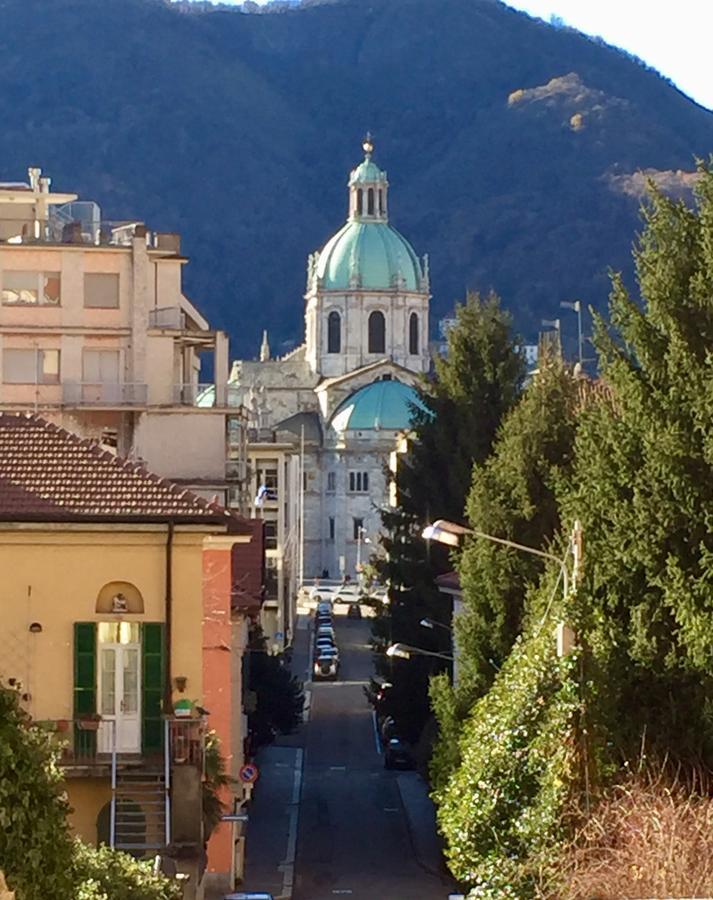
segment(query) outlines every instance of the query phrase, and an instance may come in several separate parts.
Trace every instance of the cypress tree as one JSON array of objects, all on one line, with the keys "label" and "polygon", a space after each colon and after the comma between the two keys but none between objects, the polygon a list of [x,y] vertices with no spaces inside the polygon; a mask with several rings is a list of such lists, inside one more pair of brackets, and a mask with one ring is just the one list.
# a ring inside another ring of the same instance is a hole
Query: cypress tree
[{"label": "cypress tree", "polygon": [[[381,513],[387,535],[382,542],[387,554],[380,566],[380,576],[391,585],[389,609],[375,620],[374,631],[378,648],[396,640],[436,651],[449,651],[450,641],[445,629],[425,630],[418,624],[425,616],[448,623],[451,613],[435,586],[434,577],[452,568],[446,548],[426,545],[420,536],[424,525],[436,518],[462,519],[473,464],[487,458],[503,414],[513,405],[521,388],[526,366],[514,339],[510,316],[501,309],[499,299],[493,293],[484,299],[472,292],[456,310],[456,321],[448,336],[448,355],[435,361],[435,378],[423,384],[419,393],[422,407],[415,409],[409,452],[400,463],[396,476],[398,507]],[[428,676],[443,665],[431,659],[415,658],[406,662],[382,661],[381,668],[393,685],[394,708],[411,736],[417,734],[429,713]]]}]

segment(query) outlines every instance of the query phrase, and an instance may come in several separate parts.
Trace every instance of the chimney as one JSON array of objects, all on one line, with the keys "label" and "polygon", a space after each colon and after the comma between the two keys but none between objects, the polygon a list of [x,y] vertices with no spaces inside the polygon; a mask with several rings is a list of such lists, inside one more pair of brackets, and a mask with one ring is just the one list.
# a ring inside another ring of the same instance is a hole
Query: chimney
[{"label": "chimney", "polygon": [[41,172],[41,168],[37,167],[28,167],[28,175],[31,188],[33,192],[38,192],[39,188]]},{"label": "chimney", "polygon": [[44,176],[39,178],[40,192],[47,194],[50,192],[51,178],[47,176]]}]

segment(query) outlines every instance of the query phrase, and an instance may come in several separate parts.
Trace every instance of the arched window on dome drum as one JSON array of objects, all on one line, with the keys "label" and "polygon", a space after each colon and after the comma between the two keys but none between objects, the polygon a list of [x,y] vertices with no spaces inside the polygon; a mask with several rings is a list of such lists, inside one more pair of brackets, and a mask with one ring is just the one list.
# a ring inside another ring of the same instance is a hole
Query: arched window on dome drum
[{"label": "arched window on dome drum", "polygon": [[360,187],[357,191],[357,214],[362,216],[363,210],[363,191]]},{"label": "arched window on dome drum", "polygon": [[367,213],[370,215],[374,215],[375,206],[374,205],[374,189],[369,187],[367,197]]},{"label": "arched window on dome drum", "polygon": [[327,333],[327,353],[341,353],[341,320],[338,312],[333,311],[328,314]]},{"label": "arched window on dome drum", "polygon": [[370,314],[368,321],[368,353],[385,353],[385,318],[383,313],[379,311],[375,311]]},{"label": "arched window on dome drum", "polygon": [[378,196],[379,214],[383,215],[384,213],[383,194],[383,190],[380,189],[378,192]]},{"label": "arched window on dome drum", "polygon": [[409,354],[414,355],[419,355],[419,319],[417,313],[411,313],[409,320]]}]

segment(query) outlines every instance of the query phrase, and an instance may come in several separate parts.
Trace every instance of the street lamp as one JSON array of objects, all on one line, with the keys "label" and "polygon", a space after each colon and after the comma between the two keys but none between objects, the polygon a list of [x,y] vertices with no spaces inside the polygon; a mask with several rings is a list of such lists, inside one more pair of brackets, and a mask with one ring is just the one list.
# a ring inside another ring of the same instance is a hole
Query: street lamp
[{"label": "street lamp", "polygon": [[393,643],[385,651],[387,656],[408,659],[416,655],[434,657],[446,660],[446,661],[454,662],[454,657],[450,655],[426,650],[422,648],[415,647],[402,643]]},{"label": "street lamp", "polygon": [[370,539],[366,534],[366,529],[362,526],[358,526],[357,531],[357,548],[356,571],[359,578],[361,574],[361,552],[362,542],[365,544],[370,544],[372,543]]},{"label": "street lamp", "polygon": [[429,618],[422,618],[419,624],[423,627],[428,629],[433,630],[438,627],[444,629],[452,634],[452,628],[445,624]]},{"label": "street lamp", "polygon": [[563,560],[553,554],[506,539],[498,537],[445,520],[437,520],[431,525],[425,527],[422,532],[422,538],[432,540],[454,547],[459,546],[461,538],[468,535],[485,539],[498,544],[543,558],[556,563],[560,568],[563,580],[563,597],[567,598],[569,591],[569,578],[567,569]]},{"label": "street lamp", "polygon": [[583,345],[582,330],[581,307],[581,303],[580,299],[575,301],[560,301],[560,307],[561,307],[573,310],[577,313],[578,327],[578,358],[581,365],[583,361]]}]

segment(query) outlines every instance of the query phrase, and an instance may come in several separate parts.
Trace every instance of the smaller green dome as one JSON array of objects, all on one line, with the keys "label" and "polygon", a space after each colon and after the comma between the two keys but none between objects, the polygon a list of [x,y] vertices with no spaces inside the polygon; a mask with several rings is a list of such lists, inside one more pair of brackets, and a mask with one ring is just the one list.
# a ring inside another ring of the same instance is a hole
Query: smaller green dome
[{"label": "smaller green dome", "polygon": [[368,155],[350,174],[349,184],[383,182],[387,182],[386,173],[378,168]]},{"label": "smaller green dome", "polygon": [[397,380],[379,380],[363,387],[347,398],[338,406],[330,421],[330,427],[338,432],[351,431],[378,430],[384,429],[398,431],[410,428],[414,412],[414,407],[424,408],[414,388]]}]

